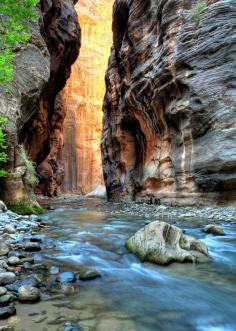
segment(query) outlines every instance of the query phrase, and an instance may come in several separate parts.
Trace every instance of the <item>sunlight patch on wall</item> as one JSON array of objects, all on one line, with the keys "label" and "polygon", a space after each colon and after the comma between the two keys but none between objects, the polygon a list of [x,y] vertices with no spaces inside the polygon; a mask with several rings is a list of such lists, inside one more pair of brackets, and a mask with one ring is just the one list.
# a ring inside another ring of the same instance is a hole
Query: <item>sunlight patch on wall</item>
[{"label": "sunlight patch on wall", "polygon": [[80,0],[76,7],[82,31],[82,44],[80,54],[78,59],[72,68],[72,72],[65,88],[62,93],[62,97],[66,113],[67,113],[64,125],[64,145],[63,160],[65,168],[64,193],[87,194],[103,183],[101,160],[100,144],[102,129],[102,106],[105,89],[104,77],[112,42],[112,9],[113,1],[109,0]]}]

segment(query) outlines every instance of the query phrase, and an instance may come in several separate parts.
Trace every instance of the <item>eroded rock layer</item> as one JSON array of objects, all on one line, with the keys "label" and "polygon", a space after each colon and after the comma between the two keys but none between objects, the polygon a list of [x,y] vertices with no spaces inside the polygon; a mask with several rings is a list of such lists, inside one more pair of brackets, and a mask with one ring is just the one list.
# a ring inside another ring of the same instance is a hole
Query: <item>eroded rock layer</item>
[{"label": "eroded rock layer", "polygon": [[50,196],[57,196],[64,177],[64,171],[62,161],[63,133],[63,124],[65,113],[62,102],[58,94],[63,88],[70,75],[71,66],[78,57],[80,46],[80,30],[74,5],[78,1],[66,0],[55,0],[51,1],[45,0],[41,0],[40,3],[42,15],[41,29],[41,33],[46,43],[50,56],[50,77],[41,94],[37,112],[29,121],[25,123],[20,133],[20,140],[25,144],[30,156],[37,163],[40,182],[36,192]]},{"label": "eroded rock layer", "polygon": [[236,4],[234,0],[210,0],[200,9],[198,1],[154,0],[116,0],[113,13],[113,47],[106,76],[106,93],[104,103],[104,122],[102,142],[102,151],[104,174],[109,199],[140,200],[178,204],[190,204],[226,200],[236,200],[236,82]]},{"label": "eroded rock layer", "polygon": [[102,128],[102,102],[105,91],[104,75],[112,42],[111,24],[112,6],[112,0],[88,0],[86,1],[79,1],[75,8],[78,14],[79,21],[82,28],[82,46],[80,51],[80,55],[76,62],[72,67],[71,75],[61,95],[66,113],[64,125],[64,138],[63,161],[65,169],[65,177],[62,190],[66,193],[86,194],[92,191],[99,185],[103,184],[100,147]]}]

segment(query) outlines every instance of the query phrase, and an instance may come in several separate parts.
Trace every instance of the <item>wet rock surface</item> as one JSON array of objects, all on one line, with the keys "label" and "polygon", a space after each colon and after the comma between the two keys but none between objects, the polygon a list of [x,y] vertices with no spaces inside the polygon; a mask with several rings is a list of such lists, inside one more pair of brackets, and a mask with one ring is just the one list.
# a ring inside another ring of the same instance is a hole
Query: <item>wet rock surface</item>
[{"label": "wet rock surface", "polygon": [[24,302],[29,302],[38,301],[40,298],[40,292],[38,288],[32,286],[26,285],[22,286],[18,289],[18,297],[19,301]]},{"label": "wet rock surface", "polygon": [[222,227],[212,224],[210,224],[208,225],[203,228],[203,232],[210,233],[214,235],[218,235],[220,236],[225,235],[225,233]]},{"label": "wet rock surface", "polygon": [[190,236],[184,234],[182,230],[177,227],[164,222],[155,221],[147,225],[143,228],[139,230],[130,238],[126,242],[125,246],[132,252],[138,256],[141,260],[156,263],[162,265],[166,265],[173,262],[205,262],[209,258],[207,246],[202,242]]}]

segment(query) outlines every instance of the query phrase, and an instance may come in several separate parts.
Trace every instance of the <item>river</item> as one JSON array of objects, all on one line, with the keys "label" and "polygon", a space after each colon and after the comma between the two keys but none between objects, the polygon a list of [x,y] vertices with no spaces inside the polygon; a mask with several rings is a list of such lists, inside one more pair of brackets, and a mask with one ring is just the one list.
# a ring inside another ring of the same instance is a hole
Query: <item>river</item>
[{"label": "river", "polygon": [[172,264],[166,267],[153,265],[148,263],[141,264],[138,259],[123,247],[126,239],[145,224],[145,219],[138,217],[113,215],[83,207],[78,209],[61,208],[49,212],[42,217],[51,225],[42,235],[44,242],[44,248],[42,252],[35,255],[38,261],[45,261],[50,265],[60,266],[62,271],[73,271],[77,272],[84,267],[98,271],[102,277],[89,281],[78,281],[73,294],[45,301],[32,305],[18,304],[18,315],[8,321],[19,331],[74,330],[119,331],[236,331],[236,222],[221,223],[227,235],[219,237],[201,232],[203,225],[208,224],[203,220],[173,221],[171,222],[184,229],[187,233],[203,240],[208,245],[212,261],[201,264]]}]

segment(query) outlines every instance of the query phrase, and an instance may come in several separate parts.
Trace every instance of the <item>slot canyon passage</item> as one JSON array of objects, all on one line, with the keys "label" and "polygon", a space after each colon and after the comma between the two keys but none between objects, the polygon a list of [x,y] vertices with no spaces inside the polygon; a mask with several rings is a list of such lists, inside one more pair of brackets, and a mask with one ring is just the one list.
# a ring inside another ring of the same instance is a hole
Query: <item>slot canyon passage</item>
[{"label": "slot canyon passage", "polygon": [[0,258],[0,331],[236,331],[236,100],[236,0],[21,0],[14,2],[3,0],[0,4]]}]

